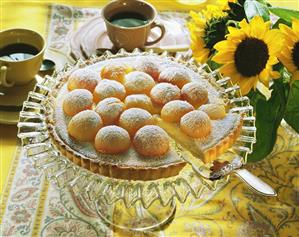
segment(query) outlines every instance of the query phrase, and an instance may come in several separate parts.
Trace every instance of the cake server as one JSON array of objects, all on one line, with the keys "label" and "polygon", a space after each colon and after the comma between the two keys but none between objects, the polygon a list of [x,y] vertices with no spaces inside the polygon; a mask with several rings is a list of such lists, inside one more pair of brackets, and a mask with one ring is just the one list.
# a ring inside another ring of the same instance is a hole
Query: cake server
[{"label": "cake server", "polygon": [[203,165],[196,164],[195,159],[190,159],[184,156],[184,160],[190,165],[191,165],[196,174],[208,179],[212,180],[216,180],[224,177],[230,174],[234,174],[238,177],[245,183],[254,191],[259,194],[266,196],[277,196],[276,192],[270,185],[266,183],[258,177],[253,174],[246,169],[242,168],[244,164],[241,157],[237,156],[230,162],[225,162],[223,166],[216,169],[209,173],[205,170],[198,168]]}]

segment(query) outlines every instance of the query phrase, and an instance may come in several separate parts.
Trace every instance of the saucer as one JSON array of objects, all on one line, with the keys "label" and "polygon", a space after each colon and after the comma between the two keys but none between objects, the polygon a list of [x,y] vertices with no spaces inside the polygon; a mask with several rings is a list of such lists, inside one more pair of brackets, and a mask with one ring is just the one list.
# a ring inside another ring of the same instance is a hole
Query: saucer
[{"label": "saucer", "polygon": [[27,99],[27,95],[29,91],[33,90],[37,80],[38,79],[34,78],[28,83],[24,85],[15,86],[11,87],[4,87],[0,86],[0,92],[4,94],[0,96],[0,110],[3,111],[20,111],[22,107],[23,101]]},{"label": "saucer", "polygon": [[[96,16],[85,23],[74,32],[70,40],[71,56],[76,59],[82,58],[86,59],[97,52],[95,51],[100,48],[104,48],[111,49],[113,45],[109,38],[107,34],[105,23],[102,16]],[[186,19],[187,15],[183,13],[168,12],[160,14],[157,18],[157,22],[162,23],[165,27],[166,31],[164,37],[158,43],[151,46],[152,47],[174,46],[177,45],[190,45],[189,33],[186,27]],[[160,29],[156,28],[152,28],[148,41],[152,41],[158,38],[160,34]]]},{"label": "saucer", "polygon": [[19,112],[4,111],[0,111],[0,124],[14,125],[18,123],[19,119]]},{"label": "saucer", "polygon": [[[17,124],[19,120],[19,112],[21,111],[23,103],[27,98],[28,92],[33,90],[36,83],[43,78],[36,74],[36,77],[26,85],[19,86],[15,86],[10,88],[5,88],[0,86],[0,92],[4,93],[4,95],[0,95],[0,124]],[[72,59],[61,52],[51,48],[48,48],[45,54],[45,58],[49,59],[55,62],[56,66],[56,70],[61,70],[65,65],[67,63],[73,64],[74,62]]]},{"label": "saucer", "polygon": [[24,85],[9,87],[10,88],[2,87],[0,85],[0,90],[4,95],[0,95],[0,123],[9,124],[15,124],[18,122],[19,112],[22,108],[23,103],[27,98],[28,92],[33,90],[37,80],[37,78],[35,78],[28,83]]}]

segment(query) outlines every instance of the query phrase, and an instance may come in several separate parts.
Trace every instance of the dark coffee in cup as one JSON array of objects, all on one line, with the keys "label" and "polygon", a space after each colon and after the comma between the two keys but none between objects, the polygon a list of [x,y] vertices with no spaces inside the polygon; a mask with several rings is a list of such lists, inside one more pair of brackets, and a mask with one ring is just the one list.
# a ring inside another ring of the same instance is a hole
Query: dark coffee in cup
[{"label": "dark coffee in cup", "polygon": [[8,29],[0,32],[0,86],[5,87],[11,87],[15,85],[24,85],[31,81],[35,76],[39,70],[42,62],[45,49],[45,41],[43,37],[38,33],[34,31],[27,29]]},{"label": "dark coffee in cup", "polygon": [[2,57],[8,60],[17,61],[25,60],[31,58],[40,52],[39,51],[36,47],[25,43],[12,43],[14,44],[9,44],[4,46],[1,48],[0,49],[0,57]]},{"label": "dark coffee in cup", "polygon": [[121,12],[112,16],[109,21],[113,24],[118,26],[125,27],[136,27],[144,25],[148,23],[148,19],[146,19],[146,17],[141,14],[134,12]]},{"label": "dark coffee in cup", "polygon": [[[115,48],[123,48],[129,51],[131,51],[136,48],[144,48],[145,46],[152,45],[160,41],[163,37],[165,33],[165,27],[161,24],[156,22],[157,11],[152,5],[145,1],[141,0],[117,0],[109,2],[103,9],[102,14],[107,29],[107,33]],[[150,41],[149,42],[148,37],[152,29],[157,27],[160,28],[161,32],[160,36]]]}]

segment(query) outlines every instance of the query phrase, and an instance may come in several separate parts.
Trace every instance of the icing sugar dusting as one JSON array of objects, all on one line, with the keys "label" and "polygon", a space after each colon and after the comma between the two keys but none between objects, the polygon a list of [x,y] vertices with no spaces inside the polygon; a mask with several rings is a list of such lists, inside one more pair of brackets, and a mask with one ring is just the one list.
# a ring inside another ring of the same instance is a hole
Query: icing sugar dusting
[{"label": "icing sugar dusting", "polygon": [[187,83],[191,81],[191,76],[189,75],[189,71],[183,68],[179,67],[170,67],[162,71],[161,72],[159,76],[159,81],[164,82],[168,82],[178,86],[180,88],[181,88]]},{"label": "icing sugar dusting", "polygon": [[[141,156],[133,149],[131,148],[126,152],[122,154],[118,154],[117,156],[103,154],[96,151],[92,143],[86,142],[79,142],[72,139],[67,132],[67,125],[70,119],[71,118],[63,113],[62,104],[62,100],[65,94],[68,92],[64,85],[58,95],[57,102],[58,105],[55,111],[56,123],[56,127],[55,129],[63,141],[75,150],[86,156],[98,161],[103,161],[114,164],[120,164],[132,166],[139,166],[139,165],[152,167],[181,161],[175,150],[173,140],[171,140],[171,150],[161,159],[148,159]],[[145,56],[131,57],[110,59],[93,64],[85,67],[98,73],[99,73],[104,66],[115,62],[124,62],[129,65],[133,66],[139,61],[143,60],[147,61],[147,58],[151,58],[152,62],[157,65],[159,69],[170,67],[183,67],[188,71],[192,81],[198,82],[206,88],[209,94],[209,101],[210,103],[222,101],[219,97],[219,92],[206,80],[201,75],[182,65],[167,59],[153,56],[151,57]],[[211,137],[217,138],[223,135],[223,133],[232,128],[234,125],[230,123],[221,122],[228,118],[235,115],[233,114],[229,114],[222,120],[212,121],[212,128],[214,123],[220,122],[221,127],[220,129],[215,124],[215,129],[212,129]],[[210,138],[199,143],[203,146],[201,147],[208,147],[216,141],[209,137]],[[234,120],[229,122],[235,122]]]},{"label": "icing sugar dusting", "polygon": [[159,104],[165,104],[170,101],[179,99],[180,97],[180,89],[176,86],[169,83],[158,83],[151,91],[151,96],[154,101]]},{"label": "icing sugar dusting", "polygon": [[78,69],[71,74],[68,81],[68,89],[72,90],[75,89],[86,89],[92,92],[98,83],[100,79],[100,77],[98,73],[92,70],[84,68],[80,68],[82,69]]},{"label": "icing sugar dusting", "polygon": [[91,92],[85,89],[76,89],[72,91],[68,93],[67,92],[65,96],[63,99],[63,103],[64,111],[69,115],[74,115],[81,111],[82,111],[91,107],[92,105],[93,96],[92,96]]}]

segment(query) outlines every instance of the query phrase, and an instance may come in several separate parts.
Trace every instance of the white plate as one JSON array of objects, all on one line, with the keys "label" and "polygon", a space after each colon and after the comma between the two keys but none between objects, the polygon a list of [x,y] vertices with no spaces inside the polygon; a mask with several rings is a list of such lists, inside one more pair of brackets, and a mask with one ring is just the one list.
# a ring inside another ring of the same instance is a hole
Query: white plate
[{"label": "white plate", "polygon": [[[102,16],[96,16],[85,23],[75,32],[72,35],[70,41],[70,45],[72,56],[75,58],[86,58],[90,56],[95,53],[97,48],[112,48],[112,43],[109,38],[107,34],[106,27]],[[168,12],[160,14],[157,18],[157,22],[161,22],[165,27],[166,31],[164,36],[161,41],[150,47],[176,46],[174,45],[189,45],[189,33],[186,27],[186,14],[173,12],[173,13]],[[159,28],[154,28],[151,32],[149,37],[149,41],[151,41],[158,38],[161,33]]]}]

